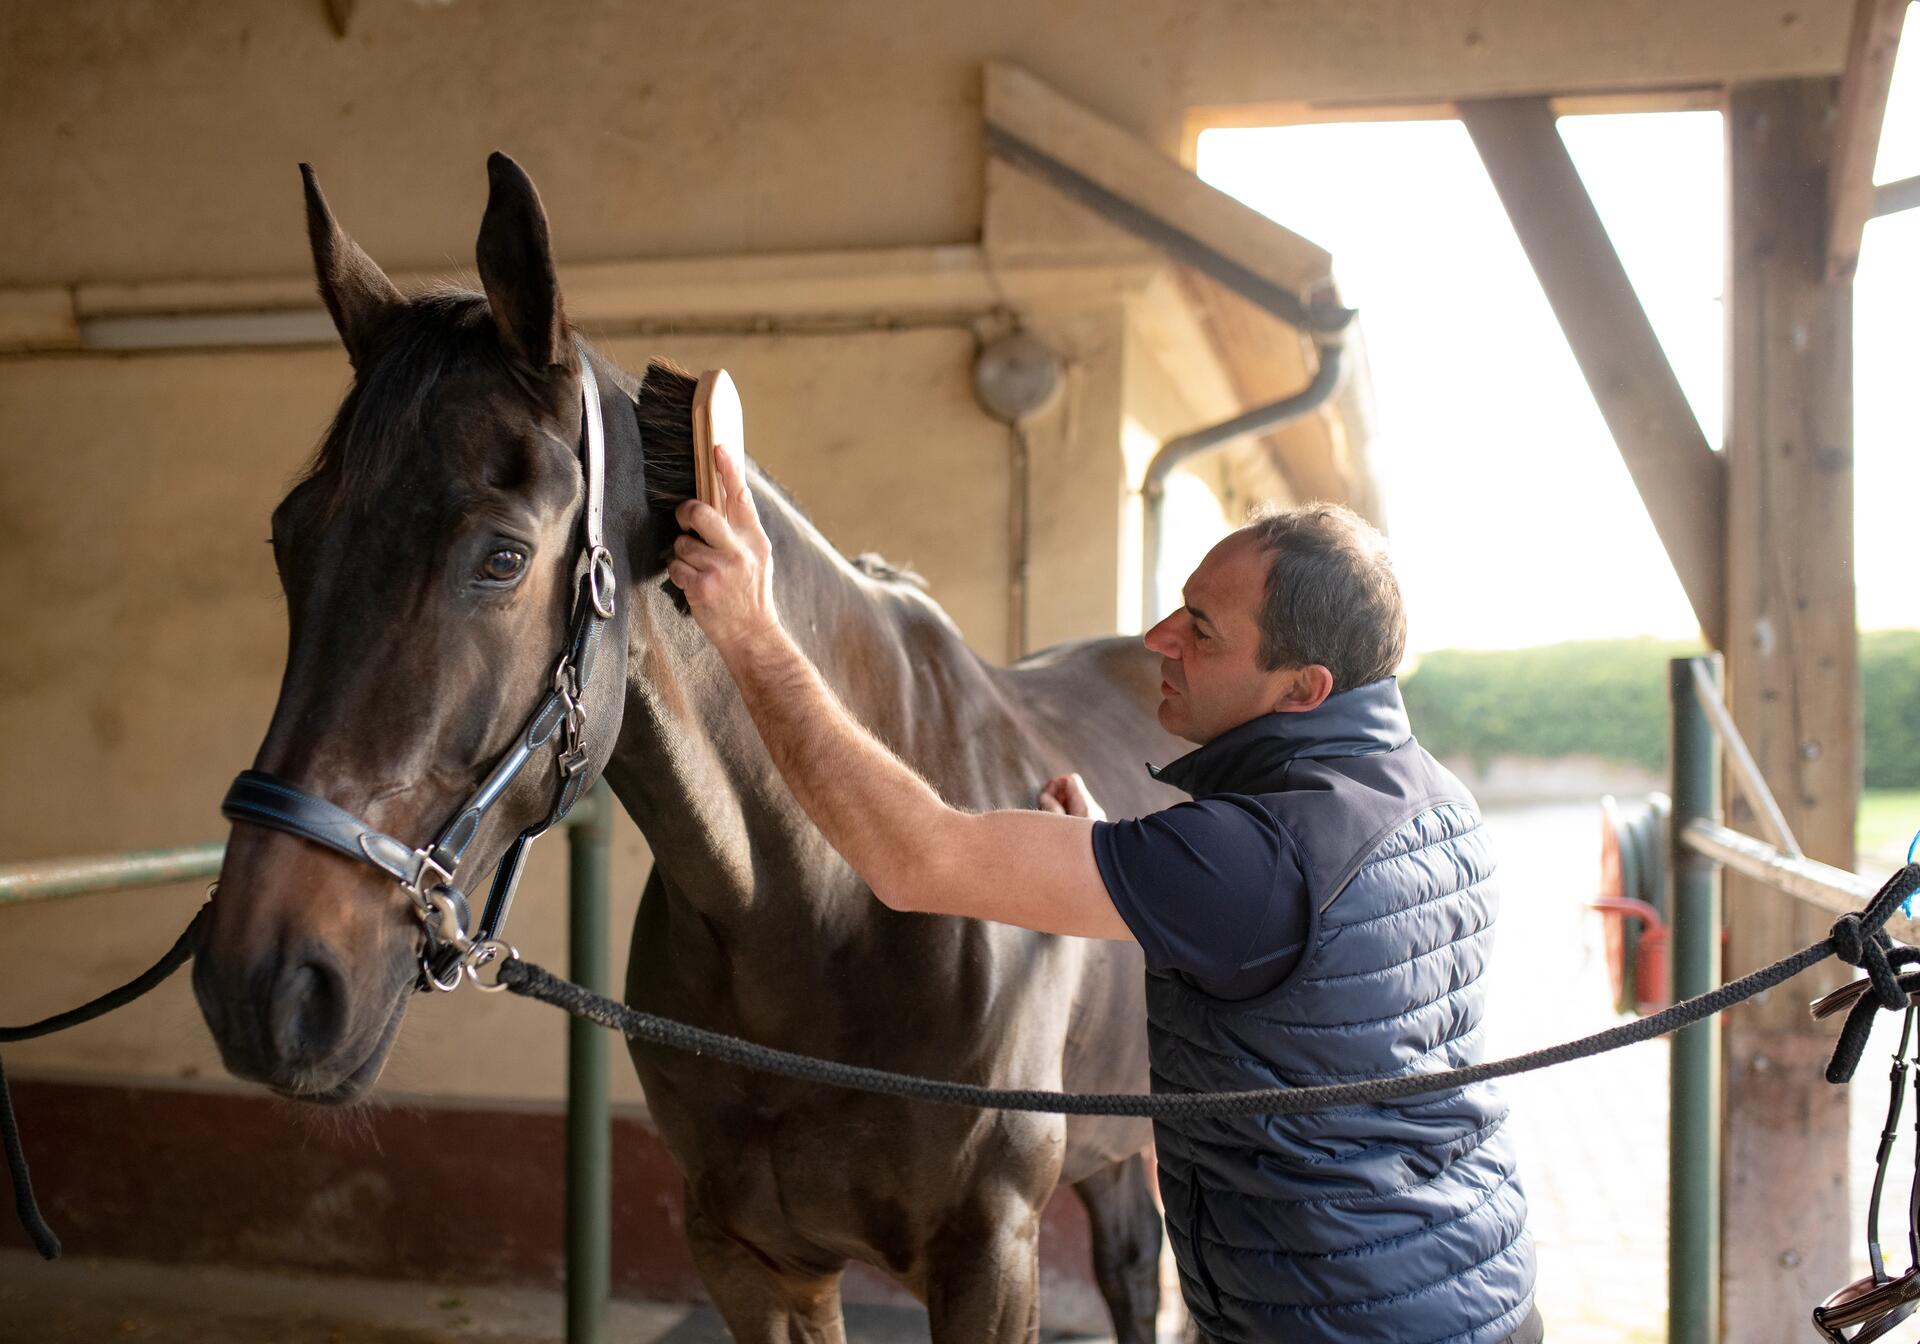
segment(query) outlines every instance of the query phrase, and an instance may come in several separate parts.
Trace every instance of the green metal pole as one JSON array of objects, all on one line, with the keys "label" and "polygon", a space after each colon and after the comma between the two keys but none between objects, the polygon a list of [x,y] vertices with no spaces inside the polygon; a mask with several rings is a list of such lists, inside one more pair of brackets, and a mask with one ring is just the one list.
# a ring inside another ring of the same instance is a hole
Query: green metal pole
[{"label": "green metal pole", "polygon": [[[1721,1047],[1718,1017],[1685,1028],[1673,1038],[1670,1059],[1670,1133],[1669,1344],[1715,1344],[1719,1337],[1721,1156]],[[1696,819],[1720,820],[1720,755],[1712,725],[1696,697],[1692,658],[1670,661],[1672,806],[1670,864],[1672,932],[1672,992],[1676,1001],[1710,991],[1721,983],[1721,915],[1719,867],[1683,842],[1687,825]],[[1713,686],[1720,686],[1720,659],[1714,654],[1704,660]]]},{"label": "green metal pole", "polygon": [[225,847],[223,841],[187,846],[65,859],[36,860],[0,866],[0,905],[49,900],[129,888],[210,879],[218,876]]},{"label": "green metal pole", "polygon": [[[607,1033],[586,1021],[568,1018],[568,1054],[566,1273],[568,1344],[605,1344],[610,1286],[611,1236],[611,1160]],[[608,993],[608,898],[613,800],[603,781],[577,807],[569,832],[569,973],[572,980],[596,993]]]}]

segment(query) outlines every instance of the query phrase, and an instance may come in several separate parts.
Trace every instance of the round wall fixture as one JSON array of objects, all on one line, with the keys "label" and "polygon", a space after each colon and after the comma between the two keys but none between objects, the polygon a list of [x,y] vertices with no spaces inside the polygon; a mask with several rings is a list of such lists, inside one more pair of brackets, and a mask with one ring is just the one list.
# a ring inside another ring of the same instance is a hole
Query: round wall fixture
[{"label": "round wall fixture", "polygon": [[979,401],[989,414],[1007,424],[1017,424],[1045,410],[1057,399],[1064,381],[1064,366],[1060,357],[1049,345],[1028,333],[1017,331],[998,338],[982,347],[974,364],[974,385]]}]

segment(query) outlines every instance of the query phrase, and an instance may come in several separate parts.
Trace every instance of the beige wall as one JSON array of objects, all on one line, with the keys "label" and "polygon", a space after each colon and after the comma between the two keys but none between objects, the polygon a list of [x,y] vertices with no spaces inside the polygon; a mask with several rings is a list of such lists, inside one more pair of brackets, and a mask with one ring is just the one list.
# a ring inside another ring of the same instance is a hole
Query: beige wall
[{"label": "beige wall", "polygon": [[358,215],[365,242],[391,266],[463,263],[483,190],[485,153],[504,148],[529,165],[564,225],[559,244],[569,260],[966,241],[976,236],[981,208],[980,65],[1008,59],[1173,153],[1189,106],[1302,99],[1383,100],[1456,93],[1605,88],[1837,70],[1851,5],[1833,0],[1135,0],[1115,4],[982,0],[967,4],[856,0],[787,5],[731,0],[668,7],[583,0],[527,5],[501,0],[362,0],[344,41],[329,32],[320,0],[197,0],[196,4],[74,0],[0,8],[0,284],[296,273],[304,264],[292,165],[312,159],[335,190],[373,206]]},{"label": "beige wall", "polygon": [[[265,539],[268,513],[326,425],[349,373],[340,352],[320,350],[115,356],[51,355],[0,359],[0,740],[0,861],[191,842],[225,834],[216,806],[232,773],[248,764],[272,709],[284,654],[284,614]],[[960,323],[890,333],[611,339],[605,348],[631,369],[660,354],[696,368],[725,362],[744,390],[755,456],[797,495],[828,535],[849,552],[872,549],[919,570],[977,648],[999,657],[1006,644],[1008,437],[972,399],[973,332]],[[1072,365],[1066,402],[1035,429],[1036,471],[1055,488],[1035,546],[1036,588],[1048,594],[1032,625],[1041,641],[1109,630],[1119,471],[1107,465],[1090,487],[1075,478],[1081,466],[1116,463],[1112,410],[1122,319],[1120,305],[1041,317]],[[72,1004],[134,973],[167,945],[201,899],[194,889],[173,889],[0,909],[0,1022],[24,1021]],[[564,1087],[561,1019],[542,1008],[467,993],[419,999],[384,1085],[413,1093],[555,1098]],[[224,1077],[181,975],[145,1005],[57,1037],[8,1049],[8,1063],[32,1071],[157,1078]],[[529,958],[564,964],[564,840],[542,845],[511,932]],[[638,833],[623,825],[615,863],[614,961],[617,973],[647,861]],[[639,1096],[624,1066],[615,1075],[628,1100]],[[471,1053],[482,1040],[489,1066],[476,1069]]]}]

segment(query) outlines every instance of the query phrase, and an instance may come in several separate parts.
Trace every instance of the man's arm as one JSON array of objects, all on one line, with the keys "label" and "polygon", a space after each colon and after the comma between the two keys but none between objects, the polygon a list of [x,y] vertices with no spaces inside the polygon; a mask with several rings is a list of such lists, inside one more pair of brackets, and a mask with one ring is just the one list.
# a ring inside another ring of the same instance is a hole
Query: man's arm
[{"label": "man's arm", "polygon": [[827,840],[893,909],[972,916],[1054,933],[1117,939],[1131,938],[1094,863],[1090,819],[1039,811],[966,813],[948,806],[929,785],[853,719],[779,621],[772,594],[770,548],[734,453],[716,453],[723,510],[692,499],[681,505],[676,517],[691,534],[678,538],[668,576],[685,592],[695,618],[726,663],[779,772]]}]

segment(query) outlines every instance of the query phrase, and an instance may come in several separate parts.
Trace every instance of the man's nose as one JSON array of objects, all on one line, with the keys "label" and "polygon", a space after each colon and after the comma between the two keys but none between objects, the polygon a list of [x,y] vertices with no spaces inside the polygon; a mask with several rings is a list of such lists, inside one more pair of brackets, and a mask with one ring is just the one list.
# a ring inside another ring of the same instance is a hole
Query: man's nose
[{"label": "man's nose", "polygon": [[1180,651],[1176,628],[1177,612],[1166,617],[1150,629],[1143,638],[1148,649],[1166,658],[1177,659]]}]

